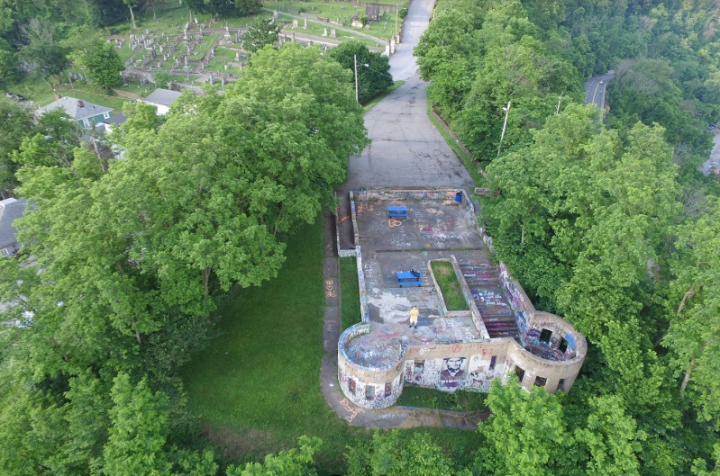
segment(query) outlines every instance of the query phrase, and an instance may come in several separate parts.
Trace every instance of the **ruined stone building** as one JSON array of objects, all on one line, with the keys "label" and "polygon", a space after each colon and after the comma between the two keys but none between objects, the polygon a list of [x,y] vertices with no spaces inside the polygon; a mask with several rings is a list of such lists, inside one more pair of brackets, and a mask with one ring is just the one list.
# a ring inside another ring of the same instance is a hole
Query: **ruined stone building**
[{"label": "ruined stone building", "polygon": [[[479,227],[474,209],[465,192],[458,190],[399,190],[378,189],[351,193],[351,215],[355,238],[355,251],[359,280],[362,322],[344,330],[338,342],[338,378],[343,392],[352,401],[363,408],[383,408],[395,404],[405,385],[415,385],[453,392],[459,389],[487,392],[493,379],[505,381],[508,375],[517,374],[523,387],[543,386],[550,392],[570,390],[581,368],[587,349],[586,340],[572,325],[556,315],[535,310],[521,286],[511,277],[503,263],[494,264],[491,258],[492,240]],[[451,263],[467,303],[468,311],[449,311],[430,266],[435,259]],[[397,271],[418,270],[422,276],[420,286],[399,286]],[[421,311],[417,327],[409,328],[409,311],[414,305]],[[388,217],[388,206],[407,207],[407,217]]]}]

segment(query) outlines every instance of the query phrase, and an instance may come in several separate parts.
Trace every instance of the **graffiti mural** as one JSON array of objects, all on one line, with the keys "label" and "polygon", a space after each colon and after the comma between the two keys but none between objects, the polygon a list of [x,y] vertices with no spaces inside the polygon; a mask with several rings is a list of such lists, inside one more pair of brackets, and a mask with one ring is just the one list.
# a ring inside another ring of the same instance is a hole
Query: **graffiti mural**
[{"label": "graffiti mural", "polygon": [[465,374],[464,366],[467,359],[463,357],[452,357],[443,359],[443,365],[438,384],[438,388],[449,390],[456,390],[461,387],[464,386]]}]

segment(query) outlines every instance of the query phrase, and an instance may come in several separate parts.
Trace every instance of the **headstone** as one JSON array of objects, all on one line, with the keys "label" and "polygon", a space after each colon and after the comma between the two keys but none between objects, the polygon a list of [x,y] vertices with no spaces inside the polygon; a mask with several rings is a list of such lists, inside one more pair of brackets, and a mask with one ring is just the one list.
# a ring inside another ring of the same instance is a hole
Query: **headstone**
[{"label": "headstone", "polygon": [[284,4],[281,4],[280,7],[280,12],[284,12]]},{"label": "headstone", "polygon": [[330,37],[335,38],[337,37],[336,33],[336,29],[332,28],[330,33]]},{"label": "headstone", "polygon": [[194,18],[193,19],[195,24],[197,25],[198,23],[198,21],[196,17]]},{"label": "headstone", "polygon": [[299,20],[295,19],[293,21],[292,27],[293,29],[298,28],[298,21]]},{"label": "headstone", "polygon": [[146,34],[149,34],[150,33],[149,29],[146,29]]},{"label": "headstone", "polygon": [[322,35],[323,37],[327,37],[328,35],[327,29],[325,27]]},{"label": "headstone", "polygon": [[307,23],[307,19],[304,19],[304,24],[303,29],[307,30],[308,28]]},{"label": "headstone", "polygon": [[240,60],[240,53],[241,52],[237,51],[235,56],[235,60],[238,61]]},{"label": "headstone", "polygon": [[240,42],[240,39],[239,32],[236,32],[235,35],[235,42],[238,43]]},{"label": "headstone", "polygon": [[184,62],[186,68],[188,65],[188,60],[187,56],[184,56]]},{"label": "headstone", "polygon": [[345,6],[343,5],[341,5],[340,8],[341,10],[345,10]]},{"label": "headstone", "polygon": [[292,35],[292,42],[295,43],[296,41],[295,33],[293,30]]},{"label": "headstone", "polygon": [[273,19],[277,19],[279,18],[279,14],[277,9],[276,8],[273,12]]},{"label": "headstone", "polygon": [[226,72],[227,71],[229,66],[228,64],[224,64],[224,68]]}]

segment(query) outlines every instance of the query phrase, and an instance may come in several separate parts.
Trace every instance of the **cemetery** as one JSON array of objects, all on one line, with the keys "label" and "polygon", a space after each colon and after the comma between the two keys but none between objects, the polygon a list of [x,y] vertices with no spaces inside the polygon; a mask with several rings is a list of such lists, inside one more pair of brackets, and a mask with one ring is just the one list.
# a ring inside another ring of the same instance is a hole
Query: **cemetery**
[{"label": "cemetery", "polygon": [[[195,15],[186,8],[175,7],[159,13],[156,20],[148,14],[138,16],[138,29],[110,36],[106,40],[115,45],[126,68],[124,76],[126,87],[128,81],[144,83],[151,82],[153,73],[162,71],[171,75],[180,83],[192,83],[205,82],[225,84],[236,79],[247,61],[247,54],[242,50],[241,39],[253,17],[220,19],[209,15]],[[285,12],[286,4],[268,3],[262,15],[270,21],[282,24],[280,42],[294,41],[308,46],[317,45],[325,50],[347,40],[358,40],[380,52],[385,50],[386,38],[390,36],[392,28],[387,29],[376,26],[372,38],[367,34],[360,36],[344,30],[338,31],[334,26],[342,27],[343,23],[334,25],[330,18],[303,18]],[[349,3],[346,16],[349,24],[356,11],[365,9]],[[288,7],[288,11],[299,12]],[[270,11],[271,6],[278,7]],[[308,4],[307,8],[315,8]]]}]

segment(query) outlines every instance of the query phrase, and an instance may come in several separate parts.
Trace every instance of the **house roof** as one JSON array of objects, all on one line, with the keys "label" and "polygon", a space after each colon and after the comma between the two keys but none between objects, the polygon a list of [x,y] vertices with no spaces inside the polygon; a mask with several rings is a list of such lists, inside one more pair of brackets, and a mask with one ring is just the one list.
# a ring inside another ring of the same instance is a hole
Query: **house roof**
[{"label": "house roof", "polygon": [[169,107],[181,96],[181,92],[158,88],[145,98],[142,101],[147,103],[166,106]]},{"label": "house roof", "polygon": [[17,200],[13,198],[11,198],[0,201],[0,249],[5,248],[15,243],[17,231],[13,225],[14,219],[22,217],[26,204],[26,200]]},{"label": "house roof", "polygon": [[[42,114],[61,108],[72,118],[79,121],[107,113],[111,113],[112,109],[86,101],[70,97],[63,97],[46,106],[39,108],[38,112]],[[80,101],[83,105],[81,108],[79,104]]]},{"label": "house roof", "polygon": [[127,121],[127,117],[121,112],[117,112],[119,113],[114,114],[108,119],[103,120],[102,122],[106,124],[118,125],[122,124]]}]

